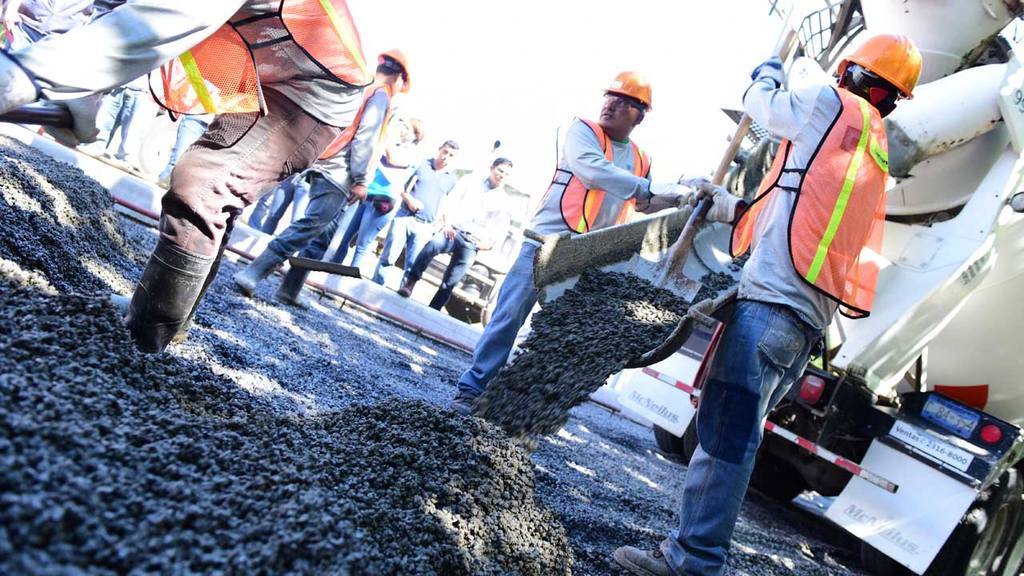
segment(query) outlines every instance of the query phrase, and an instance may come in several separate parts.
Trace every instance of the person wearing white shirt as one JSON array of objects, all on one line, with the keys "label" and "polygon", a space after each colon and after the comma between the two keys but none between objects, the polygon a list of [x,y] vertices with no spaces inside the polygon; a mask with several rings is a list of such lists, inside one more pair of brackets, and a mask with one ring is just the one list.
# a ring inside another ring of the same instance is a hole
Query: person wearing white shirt
[{"label": "person wearing white shirt", "polygon": [[449,198],[445,202],[452,210],[442,213],[442,228],[420,251],[399,293],[402,297],[408,297],[430,263],[438,254],[451,253],[451,259],[440,286],[428,306],[439,310],[447,303],[453,291],[474,261],[478,251],[490,250],[504,238],[511,222],[509,196],[502,185],[512,171],[512,162],[506,158],[497,158],[492,164],[488,175],[481,179],[478,174],[470,174],[462,178]]}]

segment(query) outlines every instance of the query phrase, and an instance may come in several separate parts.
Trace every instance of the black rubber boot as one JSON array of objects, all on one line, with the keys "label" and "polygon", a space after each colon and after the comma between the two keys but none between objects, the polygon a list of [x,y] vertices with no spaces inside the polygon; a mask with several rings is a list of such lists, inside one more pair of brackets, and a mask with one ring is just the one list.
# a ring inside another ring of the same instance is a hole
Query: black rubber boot
[{"label": "black rubber boot", "polygon": [[234,275],[233,279],[241,292],[248,297],[252,297],[258,283],[273,273],[276,269],[282,265],[286,257],[281,256],[269,248],[265,250],[242,271]]},{"label": "black rubber boot", "polygon": [[185,322],[176,335],[172,338],[172,343],[179,344],[187,339],[188,333],[193,323],[193,319],[198,308],[209,288],[215,279],[221,264],[229,235],[225,235],[225,239],[222,242],[220,248],[200,291],[199,295],[190,312]]},{"label": "black rubber boot", "polygon": [[130,304],[125,323],[139,348],[147,352],[162,352],[190,316],[214,262],[214,258],[191,254],[161,239],[158,243],[146,266]]},{"label": "black rubber boot", "polygon": [[287,304],[302,308],[308,308],[308,303],[301,298],[302,289],[309,274],[309,270],[292,267],[285,276],[278,290],[275,295],[276,299]]}]

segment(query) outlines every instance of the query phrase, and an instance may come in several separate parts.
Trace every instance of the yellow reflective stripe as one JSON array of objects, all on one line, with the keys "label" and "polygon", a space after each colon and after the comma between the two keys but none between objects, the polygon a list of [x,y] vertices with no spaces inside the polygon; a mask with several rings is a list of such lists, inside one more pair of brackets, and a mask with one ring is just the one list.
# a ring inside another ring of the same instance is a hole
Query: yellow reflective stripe
[{"label": "yellow reflective stripe", "polygon": [[328,18],[339,40],[351,56],[359,68],[364,79],[368,76],[368,72],[360,50],[352,46],[350,37],[342,31],[342,23],[334,7],[329,0],[320,0],[320,4]]},{"label": "yellow reflective stripe", "polygon": [[859,103],[863,119],[863,127],[857,148],[850,161],[842,188],[824,234],[821,239],[814,258],[808,271],[805,276],[806,280],[812,284],[816,282],[826,259],[829,248],[835,237],[849,202],[869,139],[870,133],[870,113],[866,100],[860,99]]},{"label": "yellow reflective stripe", "polygon": [[881,146],[876,138],[872,137],[870,143],[870,151],[872,156],[881,169],[888,175],[888,155],[886,150]]},{"label": "yellow reflective stripe", "polygon": [[190,51],[186,51],[179,56],[189,82],[207,113],[217,113],[217,108],[212,96],[206,86],[194,57]]}]

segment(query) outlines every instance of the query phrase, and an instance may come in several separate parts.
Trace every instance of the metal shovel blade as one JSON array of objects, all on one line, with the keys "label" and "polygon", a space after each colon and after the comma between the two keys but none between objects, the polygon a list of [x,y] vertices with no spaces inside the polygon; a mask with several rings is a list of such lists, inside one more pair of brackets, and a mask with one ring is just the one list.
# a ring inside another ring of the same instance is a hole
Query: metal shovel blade
[{"label": "metal shovel blade", "polygon": [[350,277],[361,278],[361,273],[358,267],[344,265],[336,263],[295,256],[288,257],[289,263],[292,267],[314,271],[318,271]]}]

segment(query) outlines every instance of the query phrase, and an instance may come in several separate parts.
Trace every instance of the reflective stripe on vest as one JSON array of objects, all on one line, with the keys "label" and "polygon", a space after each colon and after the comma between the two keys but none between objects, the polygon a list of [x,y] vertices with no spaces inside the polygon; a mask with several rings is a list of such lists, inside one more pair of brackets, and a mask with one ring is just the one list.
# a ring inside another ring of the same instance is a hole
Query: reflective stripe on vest
[{"label": "reflective stripe on vest", "polygon": [[[560,208],[563,220],[568,228],[577,233],[585,233],[591,230],[609,225],[615,225],[627,222],[633,213],[636,199],[631,199],[623,203],[615,217],[610,223],[604,224],[599,221],[606,194],[604,190],[587,188],[575,175],[563,169],[557,168],[550,187],[564,186],[561,193]],[[614,159],[614,150],[610,140],[598,123],[589,120],[580,119],[595,133],[606,159],[611,163]],[[646,177],[650,168],[650,159],[635,143],[631,142],[633,154],[633,174],[639,177]],[[558,181],[560,172],[568,175],[568,180],[563,184]]]},{"label": "reflective stripe on vest", "polygon": [[[800,176],[788,229],[791,260],[796,272],[803,280],[841,305],[842,314],[855,318],[867,316],[871,310],[877,281],[885,213],[885,184],[888,166],[886,133],[879,113],[864,100],[843,89],[835,89],[843,106]],[[759,217],[777,189],[783,172],[802,172],[786,168],[793,145],[786,139],[782,145],[751,206],[740,218],[733,230],[731,252],[735,257],[743,253],[751,246]]]},{"label": "reflective stripe on vest", "polygon": [[364,98],[351,124],[333,141],[327,147],[318,158],[325,159],[333,157],[352,141],[361,121],[367,104],[372,96],[382,89],[387,96],[387,105],[384,118],[378,135],[377,144],[381,144],[385,139],[387,128],[391,119],[391,100],[393,96],[393,89],[391,85],[385,84],[377,84],[368,89]]},{"label": "reflective stripe on vest", "polygon": [[[158,73],[150,73],[150,86],[158,102],[167,109],[179,114],[206,114],[266,112],[254,50],[272,50],[269,46],[283,42],[293,42],[292,53],[302,59],[304,70],[294,70],[299,74],[315,74],[317,70],[350,87],[366,86],[372,79],[361,48],[361,42],[345,0],[283,0],[278,11],[258,15],[238,22],[238,26],[254,26],[274,37],[270,41],[248,43],[233,23],[225,23],[209,37],[160,68]],[[261,71],[274,67],[263,61],[271,52],[261,53]],[[292,60],[281,65],[295,67],[298,61]]]}]

